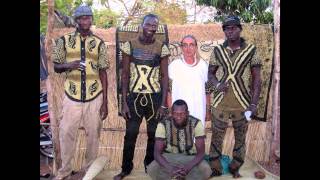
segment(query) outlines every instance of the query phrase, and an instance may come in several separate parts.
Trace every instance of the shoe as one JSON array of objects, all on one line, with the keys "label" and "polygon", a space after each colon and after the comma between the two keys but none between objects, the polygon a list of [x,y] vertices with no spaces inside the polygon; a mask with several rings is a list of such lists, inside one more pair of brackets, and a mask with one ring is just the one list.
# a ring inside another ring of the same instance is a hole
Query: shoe
[{"label": "shoe", "polygon": [[145,167],[145,173],[147,173],[147,166],[145,164],[144,169]]},{"label": "shoe", "polygon": [[131,173],[122,172],[112,178],[115,180],[121,180],[126,176],[130,174]]}]

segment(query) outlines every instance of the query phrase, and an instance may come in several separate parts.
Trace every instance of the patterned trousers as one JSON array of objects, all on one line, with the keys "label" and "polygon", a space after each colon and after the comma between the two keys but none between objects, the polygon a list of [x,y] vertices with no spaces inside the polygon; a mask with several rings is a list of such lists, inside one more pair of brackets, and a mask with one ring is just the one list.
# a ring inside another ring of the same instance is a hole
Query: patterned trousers
[{"label": "patterned trousers", "polygon": [[222,154],[222,146],[225,135],[228,125],[229,120],[231,120],[233,125],[234,131],[235,142],[233,150],[233,159],[231,164],[236,166],[238,170],[244,162],[246,151],[246,147],[245,143],[248,126],[247,120],[244,118],[243,110],[227,111],[216,109],[212,109],[212,136],[209,157],[210,155],[211,164],[210,162],[211,167],[221,172],[221,165],[219,159]]}]

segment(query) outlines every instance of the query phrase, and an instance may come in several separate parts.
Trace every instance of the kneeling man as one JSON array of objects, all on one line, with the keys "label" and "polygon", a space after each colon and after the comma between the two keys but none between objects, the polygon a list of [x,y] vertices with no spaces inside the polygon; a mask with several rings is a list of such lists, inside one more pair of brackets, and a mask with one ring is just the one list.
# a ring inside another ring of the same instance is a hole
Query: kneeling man
[{"label": "kneeling man", "polygon": [[205,152],[205,134],[203,126],[200,120],[190,115],[189,116],[188,107],[185,101],[180,99],[175,101],[172,106],[172,111],[171,115],[164,118],[157,126],[155,137],[156,137],[154,152],[154,160],[147,168],[147,172],[154,180],[167,179],[190,179],[204,180],[209,178],[211,174],[211,169],[208,163],[203,159]]}]

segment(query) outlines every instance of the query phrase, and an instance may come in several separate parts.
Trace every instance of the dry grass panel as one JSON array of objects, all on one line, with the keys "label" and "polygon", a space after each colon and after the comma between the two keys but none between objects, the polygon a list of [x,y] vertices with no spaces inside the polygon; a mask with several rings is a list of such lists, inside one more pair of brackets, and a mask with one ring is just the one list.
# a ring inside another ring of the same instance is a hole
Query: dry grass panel
[{"label": "dry grass panel", "polygon": [[[107,48],[108,58],[110,62],[110,69],[107,70],[108,78],[108,117],[104,120],[103,127],[101,134],[99,153],[101,155],[106,155],[109,159],[107,165],[109,169],[120,169],[121,165],[122,157],[123,140],[125,132],[125,120],[118,115],[116,77],[115,39],[115,28],[105,29],[97,29],[92,30],[106,42]],[[271,113],[271,101],[269,101],[268,108],[268,122],[258,122],[250,124],[247,136],[247,155],[258,161],[267,161],[269,155],[271,131],[270,125]],[[49,75],[46,83],[46,87],[48,94],[49,111],[52,125],[55,147],[57,150],[59,145],[58,138],[58,130],[60,118],[61,106],[63,97],[63,82],[66,75],[54,73],[51,59],[49,57],[48,62],[48,67]],[[224,34],[221,29],[221,24],[212,24],[202,25],[198,24],[196,25],[168,25],[168,30],[170,43],[180,41],[184,35],[192,34],[200,41],[222,41],[224,38]],[[258,48],[264,48],[268,50],[259,52],[264,61],[268,61],[272,60],[272,55],[273,39],[273,35],[269,27],[263,26],[258,26],[244,25],[243,35],[248,41],[256,44]],[[137,141],[134,160],[135,168],[143,168],[143,162],[147,140],[145,121],[140,126],[140,134]],[[85,148],[85,136],[82,129],[79,132],[76,150],[73,162],[74,169],[78,170],[84,162]],[[234,142],[232,128],[229,128],[226,134],[223,151],[224,154],[231,155]],[[56,39],[66,33],[74,31],[73,27],[63,29],[55,29],[53,33],[53,39]],[[207,129],[206,152],[208,152],[211,138],[211,131]],[[254,36],[246,31],[249,27],[262,36]],[[212,123],[207,121],[206,128],[210,129]],[[59,154],[57,154],[57,159],[59,162]]]}]

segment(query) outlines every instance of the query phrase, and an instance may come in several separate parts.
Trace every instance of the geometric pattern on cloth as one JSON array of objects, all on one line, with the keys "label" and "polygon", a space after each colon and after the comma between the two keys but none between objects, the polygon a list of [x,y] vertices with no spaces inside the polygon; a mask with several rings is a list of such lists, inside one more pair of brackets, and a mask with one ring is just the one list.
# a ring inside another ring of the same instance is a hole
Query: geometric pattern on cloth
[{"label": "geometric pattern on cloth", "polygon": [[[243,31],[242,29],[241,35],[246,41],[246,43],[255,45],[256,49],[256,55],[260,60],[262,65],[261,68],[261,91],[257,108],[257,114],[253,118],[254,120],[265,121],[267,120],[267,109],[269,105],[269,101],[270,93],[272,82],[272,78],[274,66],[274,58],[273,54],[274,50],[274,40],[273,27],[270,25],[252,25],[243,23],[242,25]],[[209,63],[211,53],[216,45],[224,43],[225,39],[213,40],[208,40],[197,41],[198,47],[198,55],[207,62]],[[180,46],[179,47],[180,42],[169,42],[169,47],[171,55],[169,58],[169,63],[174,60],[181,56],[182,52]],[[223,75],[223,71],[220,67],[217,72],[218,77]],[[207,93],[210,89],[206,89]]]},{"label": "geometric pattern on cloth", "polygon": [[[243,29],[241,33],[241,37],[245,39],[247,44],[254,44],[256,48],[256,55],[261,61],[262,66],[261,67],[261,92],[257,108],[257,114],[252,118],[260,121],[266,121],[267,117],[267,109],[269,105],[269,97],[272,83],[272,77],[274,66],[274,60],[273,55],[274,49],[273,28],[269,25],[258,25],[242,24]],[[120,77],[121,67],[121,56],[120,45],[129,39],[136,37],[140,30],[139,30],[138,26],[129,26],[124,28],[118,28],[116,32],[116,58],[117,74],[118,96],[118,102],[121,95]],[[157,39],[158,38],[169,43],[168,45],[170,52],[169,60],[169,64],[178,57],[182,56],[182,52],[180,46],[180,42],[175,41],[173,42],[168,42],[168,31],[166,25],[160,25],[156,35]],[[214,40],[208,40],[197,41],[198,47],[198,55],[208,63],[209,63],[210,56],[212,51],[215,46],[224,42],[224,39]],[[220,67],[217,72],[217,76],[221,75],[222,77],[223,71]],[[119,102],[119,111],[121,110],[121,106]],[[159,31],[159,29],[163,29],[163,32]],[[164,28],[159,28],[162,26]]]},{"label": "geometric pattern on cloth", "polygon": [[[225,67],[226,71],[221,79],[218,80],[221,82],[230,82],[231,86],[232,89],[238,101],[242,106],[245,109],[249,106],[250,102],[251,96],[247,89],[242,86],[241,86],[244,81],[241,77],[247,64],[249,64],[252,56],[255,51],[255,49],[254,45],[250,44],[248,44],[243,50],[239,50],[240,53],[233,62],[229,57],[222,45],[220,45],[216,46],[215,53],[219,60],[218,60],[220,64],[224,67]],[[213,97],[214,97],[212,103],[215,108],[222,100],[224,92],[219,92],[219,93],[215,91]]]},{"label": "geometric pattern on cloth", "polygon": [[[118,27],[116,30],[116,70],[117,86],[117,90],[118,110],[118,115],[121,116],[122,103],[121,84],[121,72],[122,68],[121,64],[122,58],[122,53],[120,49],[120,48],[125,42],[138,37],[142,32],[142,30],[139,25],[130,25],[128,26]],[[167,45],[169,41],[168,38],[168,34],[167,25],[163,24],[159,24],[158,28],[155,34],[155,38],[161,42],[162,42]]]}]

